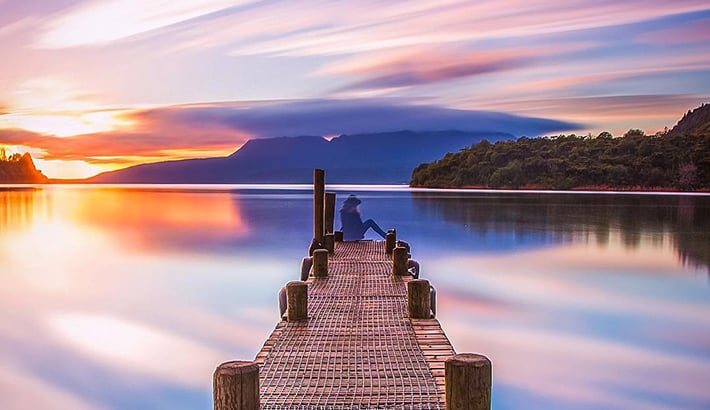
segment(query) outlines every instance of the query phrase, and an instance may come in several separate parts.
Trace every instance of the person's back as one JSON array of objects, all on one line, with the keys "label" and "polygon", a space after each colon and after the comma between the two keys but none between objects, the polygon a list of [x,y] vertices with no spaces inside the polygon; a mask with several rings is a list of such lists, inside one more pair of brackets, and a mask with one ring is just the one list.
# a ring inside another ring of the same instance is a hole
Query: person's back
[{"label": "person's back", "polygon": [[373,220],[369,219],[363,223],[358,207],[361,202],[355,195],[350,195],[344,202],[341,210],[340,211],[341,223],[343,234],[343,240],[349,240],[351,241],[364,239],[364,235],[367,230],[371,228],[384,238],[385,234],[383,231]]},{"label": "person's back", "polygon": [[353,195],[352,195],[343,203],[343,207],[340,211],[340,215],[343,234],[343,240],[360,240],[364,238],[364,233],[362,230],[362,221],[360,213],[357,207],[361,202],[360,200]]}]

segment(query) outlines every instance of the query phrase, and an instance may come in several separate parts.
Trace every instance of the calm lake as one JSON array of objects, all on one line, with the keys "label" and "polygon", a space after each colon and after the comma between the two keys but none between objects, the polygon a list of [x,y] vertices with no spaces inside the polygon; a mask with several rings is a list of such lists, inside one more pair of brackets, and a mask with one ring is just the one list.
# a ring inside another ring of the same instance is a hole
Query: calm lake
[{"label": "calm lake", "polygon": [[[232,359],[252,359],[278,321],[277,292],[287,281],[299,279],[299,264],[312,237],[312,195],[309,186],[50,186],[33,189],[0,188],[0,408],[7,410],[34,408],[69,409],[212,409],[211,377],[216,364]],[[493,409],[709,409],[710,400],[710,196],[577,193],[416,192],[400,187],[330,186],[338,195],[338,209],[349,193],[359,194],[363,218],[373,218],[385,228],[397,227],[399,237],[409,242],[422,267],[421,275],[438,289],[438,318],[458,352],[481,352],[493,361]]]}]

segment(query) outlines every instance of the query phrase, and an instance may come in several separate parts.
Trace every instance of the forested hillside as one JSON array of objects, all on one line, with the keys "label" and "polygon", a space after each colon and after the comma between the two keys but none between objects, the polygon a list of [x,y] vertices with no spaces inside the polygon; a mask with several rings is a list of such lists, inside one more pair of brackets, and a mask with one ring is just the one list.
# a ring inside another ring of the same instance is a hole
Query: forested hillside
[{"label": "forested hillside", "polygon": [[616,138],[607,132],[595,137],[574,135],[539,138],[521,138],[516,141],[505,141],[492,144],[485,141],[456,153],[448,154],[440,160],[419,166],[414,170],[410,184],[416,187],[457,187],[571,189],[578,188],[706,190],[710,189],[710,135],[680,135],[673,133],[662,135],[645,135],[639,130],[631,130],[623,137]]},{"label": "forested hillside", "polygon": [[26,152],[24,155],[14,154],[7,156],[5,149],[0,149],[0,183],[47,183],[47,178],[41,172],[36,169],[33,161],[30,155]]}]

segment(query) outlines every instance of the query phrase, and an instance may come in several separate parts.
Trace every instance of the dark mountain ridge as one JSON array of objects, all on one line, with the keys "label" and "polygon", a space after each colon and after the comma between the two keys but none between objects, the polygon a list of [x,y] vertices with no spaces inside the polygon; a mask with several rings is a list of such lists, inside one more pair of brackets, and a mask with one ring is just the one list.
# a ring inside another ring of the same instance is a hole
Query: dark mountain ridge
[{"label": "dark mountain ridge", "polygon": [[24,184],[44,183],[48,182],[47,177],[37,170],[30,154],[26,153],[22,155],[18,154],[14,154],[7,158],[5,156],[5,152],[3,149],[0,158],[0,183],[17,183]]},{"label": "dark mountain ridge", "polygon": [[701,106],[687,112],[669,132],[670,135],[710,135],[710,104],[702,104]]},{"label": "dark mountain ridge", "polygon": [[465,132],[451,130],[447,131],[427,132],[404,131],[384,133],[344,135],[328,140],[319,136],[284,137],[250,140],[228,157],[182,160],[140,165],[97,175],[87,181],[99,183],[311,183],[313,167],[327,169],[329,183],[381,183],[403,184],[408,182],[413,168],[423,162],[429,162],[450,152],[455,152],[486,139],[492,141],[508,140],[514,138],[512,134],[491,132]]}]

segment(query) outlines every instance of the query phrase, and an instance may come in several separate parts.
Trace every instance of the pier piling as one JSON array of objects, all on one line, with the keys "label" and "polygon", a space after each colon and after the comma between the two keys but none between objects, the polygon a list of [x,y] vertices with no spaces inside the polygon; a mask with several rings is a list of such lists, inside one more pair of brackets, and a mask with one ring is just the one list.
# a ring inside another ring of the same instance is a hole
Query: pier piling
[{"label": "pier piling", "polygon": [[231,361],[220,364],[215,371],[213,377],[214,410],[258,410],[260,406],[259,385],[259,368],[256,363],[249,361]]},{"label": "pier piling", "polygon": [[415,279],[407,282],[407,294],[408,310],[410,318],[417,319],[427,319],[431,318],[431,291],[429,282],[427,280],[419,279]]},{"label": "pier piling", "polygon": [[491,405],[491,381],[492,375],[491,362],[487,357],[477,354],[465,353],[456,355],[445,362],[446,410],[489,410]]},{"label": "pier piling", "polygon": [[395,247],[393,251],[393,275],[406,275],[408,272],[408,253],[406,247]]},{"label": "pier piling", "polygon": [[387,231],[385,241],[385,250],[387,254],[392,254],[393,251],[396,245],[396,231],[393,229],[391,229]]},{"label": "pier piling", "polygon": [[313,277],[324,277],[328,276],[328,250],[324,249],[319,249],[314,251],[313,256]]},{"label": "pier piling", "polygon": [[307,320],[308,311],[307,306],[308,302],[307,293],[307,285],[305,282],[297,281],[292,281],[287,284],[286,289],[287,313],[287,320],[291,322]]}]

